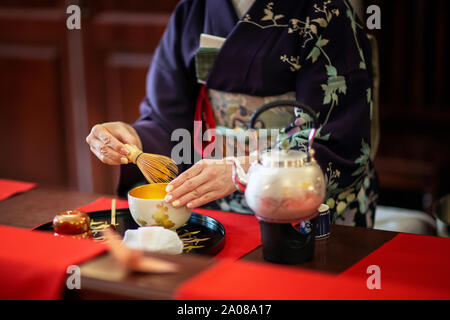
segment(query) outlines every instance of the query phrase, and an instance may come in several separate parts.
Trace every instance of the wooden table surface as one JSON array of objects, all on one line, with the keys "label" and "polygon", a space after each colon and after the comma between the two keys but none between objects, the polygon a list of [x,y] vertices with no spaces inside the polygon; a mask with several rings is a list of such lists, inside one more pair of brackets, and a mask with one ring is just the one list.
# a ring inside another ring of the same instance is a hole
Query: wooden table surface
[{"label": "wooden table surface", "polygon": [[[81,264],[81,290],[66,290],[65,298],[86,299],[171,299],[176,289],[181,283],[214,264],[217,260],[211,257],[196,255],[185,255],[175,256],[152,254],[182,265],[182,271],[176,274],[164,275],[127,274],[117,266],[109,254],[107,253]],[[331,230],[332,235],[329,239],[316,241],[315,257],[312,261],[291,267],[320,271],[337,274],[342,272],[393,238],[397,233],[370,229],[332,225]],[[109,195],[84,193],[40,187],[0,202],[0,224],[24,228],[31,228],[51,220],[58,212],[78,207],[89,203],[100,197]],[[263,258],[261,246],[241,259],[249,261],[267,263]]]}]

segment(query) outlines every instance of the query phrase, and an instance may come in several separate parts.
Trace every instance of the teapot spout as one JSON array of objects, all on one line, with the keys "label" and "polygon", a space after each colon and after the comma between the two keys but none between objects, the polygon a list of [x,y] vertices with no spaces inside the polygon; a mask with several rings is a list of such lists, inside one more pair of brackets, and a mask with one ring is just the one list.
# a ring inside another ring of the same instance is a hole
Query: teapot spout
[{"label": "teapot spout", "polygon": [[246,189],[248,181],[248,176],[247,174],[241,165],[238,159],[235,158],[231,160],[233,160],[232,175],[233,182],[234,182],[238,190],[244,193]]}]

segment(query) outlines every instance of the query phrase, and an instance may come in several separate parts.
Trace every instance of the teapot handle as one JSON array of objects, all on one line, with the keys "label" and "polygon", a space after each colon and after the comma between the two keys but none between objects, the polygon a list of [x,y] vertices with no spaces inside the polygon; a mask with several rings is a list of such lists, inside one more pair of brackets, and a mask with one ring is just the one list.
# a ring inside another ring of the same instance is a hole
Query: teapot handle
[{"label": "teapot handle", "polygon": [[311,116],[313,120],[313,128],[312,128],[308,138],[308,157],[312,156],[311,155],[312,145],[315,137],[318,125],[318,120],[317,113],[310,107],[300,102],[293,100],[278,100],[266,104],[262,106],[255,111],[250,118],[249,125],[249,129],[255,129],[254,127],[257,119],[261,114],[270,109],[280,107],[287,107],[300,108]]}]

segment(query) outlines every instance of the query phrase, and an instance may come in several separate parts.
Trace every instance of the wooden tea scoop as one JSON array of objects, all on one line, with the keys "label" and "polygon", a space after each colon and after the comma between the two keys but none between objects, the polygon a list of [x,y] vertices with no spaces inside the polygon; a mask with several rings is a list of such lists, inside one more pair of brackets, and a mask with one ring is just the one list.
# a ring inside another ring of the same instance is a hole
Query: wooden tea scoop
[{"label": "wooden tea scoop", "polygon": [[114,257],[121,267],[129,271],[134,271],[148,273],[155,273],[159,274],[166,273],[174,273],[178,271],[178,265],[161,259],[145,256],[142,251],[131,249],[122,244],[122,238],[115,232],[111,228],[107,228],[102,232],[109,248],[110,253]]},{"label": "wooden tea scoop", "polygon": [[116,228],[116,199],[114,198],[111,203],[111,221],[110,226],[115,232]]},{"label": "wooden tea scoop", "polygon": [[166,183],[171,181],[177,176],[178,172],[178,168],[175,162],[171,158],[161,155],[145,153],[136,146],[125,144],[125,148],[129,151],[129,155],[127,157],[129,161],[137,165],[149,183]]}]

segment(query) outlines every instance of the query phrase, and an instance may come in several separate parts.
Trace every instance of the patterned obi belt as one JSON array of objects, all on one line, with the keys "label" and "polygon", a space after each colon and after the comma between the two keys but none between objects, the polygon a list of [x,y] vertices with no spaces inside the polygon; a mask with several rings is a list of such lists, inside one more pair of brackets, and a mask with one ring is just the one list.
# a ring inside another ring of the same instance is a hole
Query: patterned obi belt
[{"label": "patterned obi belt", "polygon": [[[215,128],[215,141],[223,142],[216,144],[216,152],[220,151],[223,157],[239,155],[243,155],[242,150],[245,150],[245,155],[254,150],[247,150],[246,144],[248,144],[248,123],[253,112],[263,105],[276,100],[295,100],[295,92],[287,92],[283,94],[275,96],[253,96],[245,94],[232,92],[227,92],[204,87],[210,71],[215,61],[218,52],[221,46],[226,39],[209,35],[202,34],[200,40],[200,47],[197,52],[195,58],[197,81],[203,85],[197,102],[196,119],[207,123],[206,129]],[[262,114],[256,123],[256,128],[261,129],[276,129],[280,130],[284,128],[295,120],[294,110],[291,108],[276,108],[268,111]],[[267,147],[273,147],[277,137],[270,135],[270,130],[268,130],[268,137],[273,143]]]}]

